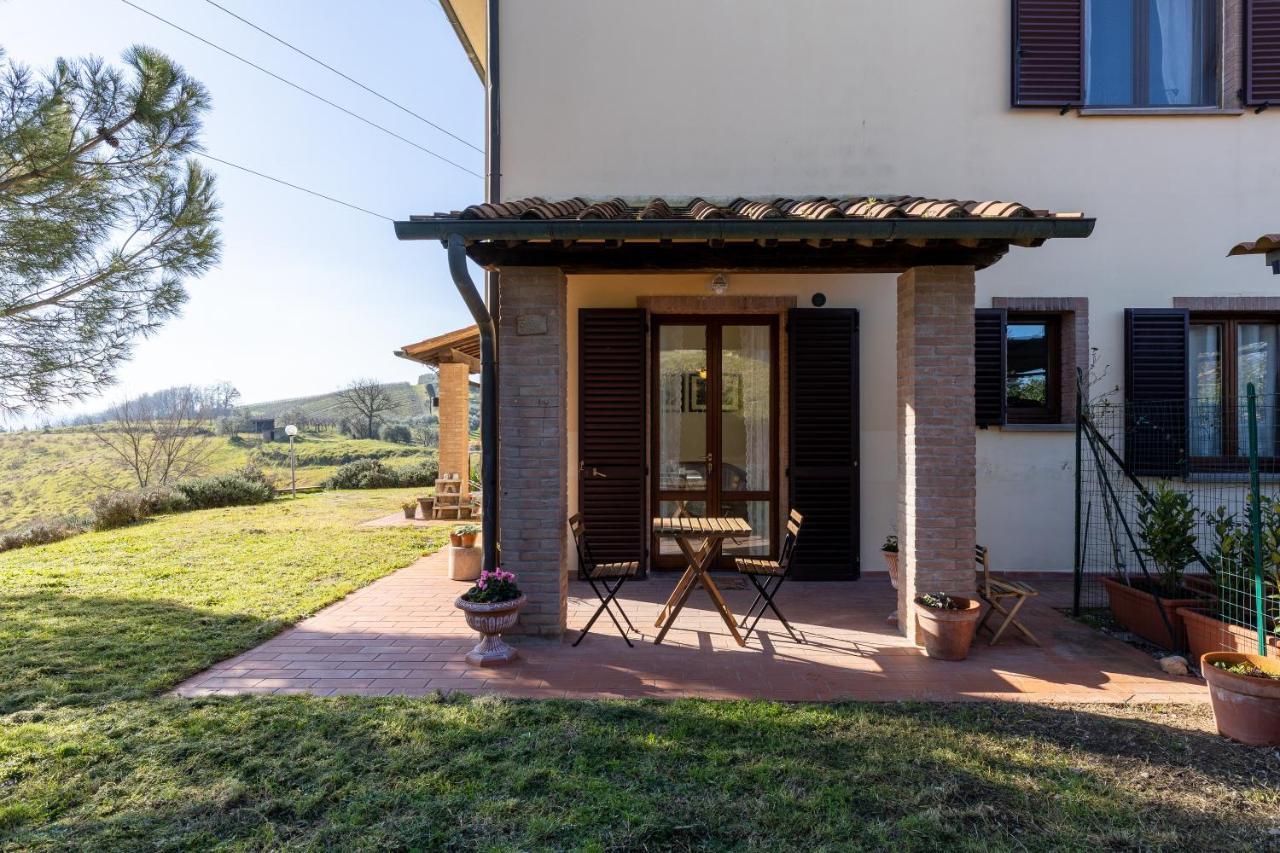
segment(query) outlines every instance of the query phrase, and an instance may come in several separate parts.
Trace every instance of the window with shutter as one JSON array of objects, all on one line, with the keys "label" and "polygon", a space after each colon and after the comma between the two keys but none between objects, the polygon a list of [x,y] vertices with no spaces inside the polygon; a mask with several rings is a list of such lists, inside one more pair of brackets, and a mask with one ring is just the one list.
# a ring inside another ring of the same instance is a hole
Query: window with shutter
[{"label": "window with shutter", "polygon": [[1246,103],[1252,106],[1280,106],[1280,0],[1248,0],[1247,5],[1245,31],[1246,54],[1245,59]]},{"label": "window with shutter", "polygon": [[788,330],[790,389],[790,472],[791,506],[804,515],[804,526],[793,559],[795,577],[810,580],[845,580],[859,577],[859,541],[858,312],[851,309],[791,309]]},{"label": "window with shutter", "polygon": [[1013,0],[1013,106],[1018,107],[1062,107],[1082,104],[1083,98],[1083,13],[1081,0]]},{"label": "window with shutter", "polygon": [[646,376],[647,314],[643,309],[582,309],[579,314],[579,460],[580,510],[594,559],[604,562],[644,560],[649,521],[646,498],[647,388]]},{"label": "window with shutter", "polygon": [[983,427],[1004,425],[1006,418],[1006,352],[1005,341],[1007,312],[1003,309],[976,309],[975,314],[975,412],[977,426]]},{"label": "window with shutter", "polygon": [[1185,474],[1188,462],[1188,426],[1187,422],[1189,313],[1183,309],[1125,309],[1125,390],[1126,412],[1124,457],[1132,474],[1168,477]]}]

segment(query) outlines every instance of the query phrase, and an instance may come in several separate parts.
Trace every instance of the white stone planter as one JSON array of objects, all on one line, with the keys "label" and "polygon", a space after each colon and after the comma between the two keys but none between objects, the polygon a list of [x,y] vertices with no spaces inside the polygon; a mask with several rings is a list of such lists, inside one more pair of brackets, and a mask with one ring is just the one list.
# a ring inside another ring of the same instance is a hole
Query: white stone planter
[{"label": "white stone planter", "polygon": [[523,593],[519,598],[509,601],[490,603],[475,603],[467,601],[460,597],[455,601],[455,606],[463,611],[468,626],[482,635],[479,644],[466,655],[466,660],[474,666],[494,666],[508,663],[517,656],[517,651],[502,640],[501,633],[516,626],[519,611],[527,601]]},{"label": "white stone planter", "polygon": [[477,547],[461,547],[450,545],[448,552],[448,575],[451,580],[460,581],[474,581],[480,577],[482,568],[482,550]]}]

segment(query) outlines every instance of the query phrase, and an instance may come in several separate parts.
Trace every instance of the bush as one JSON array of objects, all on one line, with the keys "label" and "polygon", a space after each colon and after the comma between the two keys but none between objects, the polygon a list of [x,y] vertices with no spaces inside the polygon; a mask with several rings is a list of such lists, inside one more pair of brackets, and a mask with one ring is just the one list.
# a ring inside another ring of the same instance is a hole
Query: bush
[{"label": "bush", "polygon": [[400,469],[394,469],[375,459],[363,459],[343,465],[323,483],[326,489],[368,489],[425,486],[434,484],[438,474],[438,465],[433,461],[426,461]]},{"label": "bush", "polygon": [[92,499],[89,506],[93,519],[93,529],[98,530],[109,530],[141,521],[147,517],[147,503],[140,491],[119,491],[99,495]]},{"label": "bush", "polygon": [[87,523],[82,519],[71,516],[57,518],[36,520],[19,529],[0,535],[0,552],[25,547],[49,544],[60,541],[83,532],[87,529]]},{"label": "bush", "polygon": [[168,514],[187,510],[191,508],[189,499],[181,492],[176,489],[165,486],[150,488],[140,494],[146,515]]},{"label": "bush", "polygon": [[383,441],[401,444],[411,444],[413,440],[412,434],[408,426],[401,424],[385,425],[381,431],[381,437]]},{"label": "bush", "polygon": [[274,489],[263,473],[253,468],[247,468],[230,474],[214,475],[181,481],[174,487],[186,500],[188,509],[201,509],[258,504],[270,501],[274,496]]}]

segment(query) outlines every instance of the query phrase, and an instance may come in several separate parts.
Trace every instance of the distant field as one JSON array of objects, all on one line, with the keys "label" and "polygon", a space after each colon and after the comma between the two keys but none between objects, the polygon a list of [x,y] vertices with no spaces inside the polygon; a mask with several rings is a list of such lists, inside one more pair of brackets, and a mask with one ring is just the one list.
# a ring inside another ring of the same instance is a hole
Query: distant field
[{"label": "distant field", "polygon": [[[35,432],[0,434],[0,530],[12,529],[41,516],[85,512],[86,504],[93,495],[108,488],[121,488],[133,485],[129,478],[113,464],[105,448],[86,430],[57,430],[47,433]],[[298,486],[318,485],[344,462],[363,457],[381,457],[397,467],[436,456],[434,449],[338,436],[302,437],[297,440]],[[225,473],[255,461],[275,478],[279,487],[289,485],[288,443],[277,442],[264,445],[256,438],[244,438],[245,446],[233,445],[228,437],[214,437],[207,473]]]}]

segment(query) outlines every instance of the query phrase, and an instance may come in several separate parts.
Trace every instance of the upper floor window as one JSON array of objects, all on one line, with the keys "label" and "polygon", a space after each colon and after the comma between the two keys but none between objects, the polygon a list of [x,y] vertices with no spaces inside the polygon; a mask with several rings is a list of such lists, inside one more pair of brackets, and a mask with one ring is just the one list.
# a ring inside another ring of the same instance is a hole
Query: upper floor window
[{"label": "upper floor window", "polygon": [[1092,107],[1180,107],[1217,105],[1220,89],[1218,80],[1219,0],[1085,0],[1085,102]]}]

